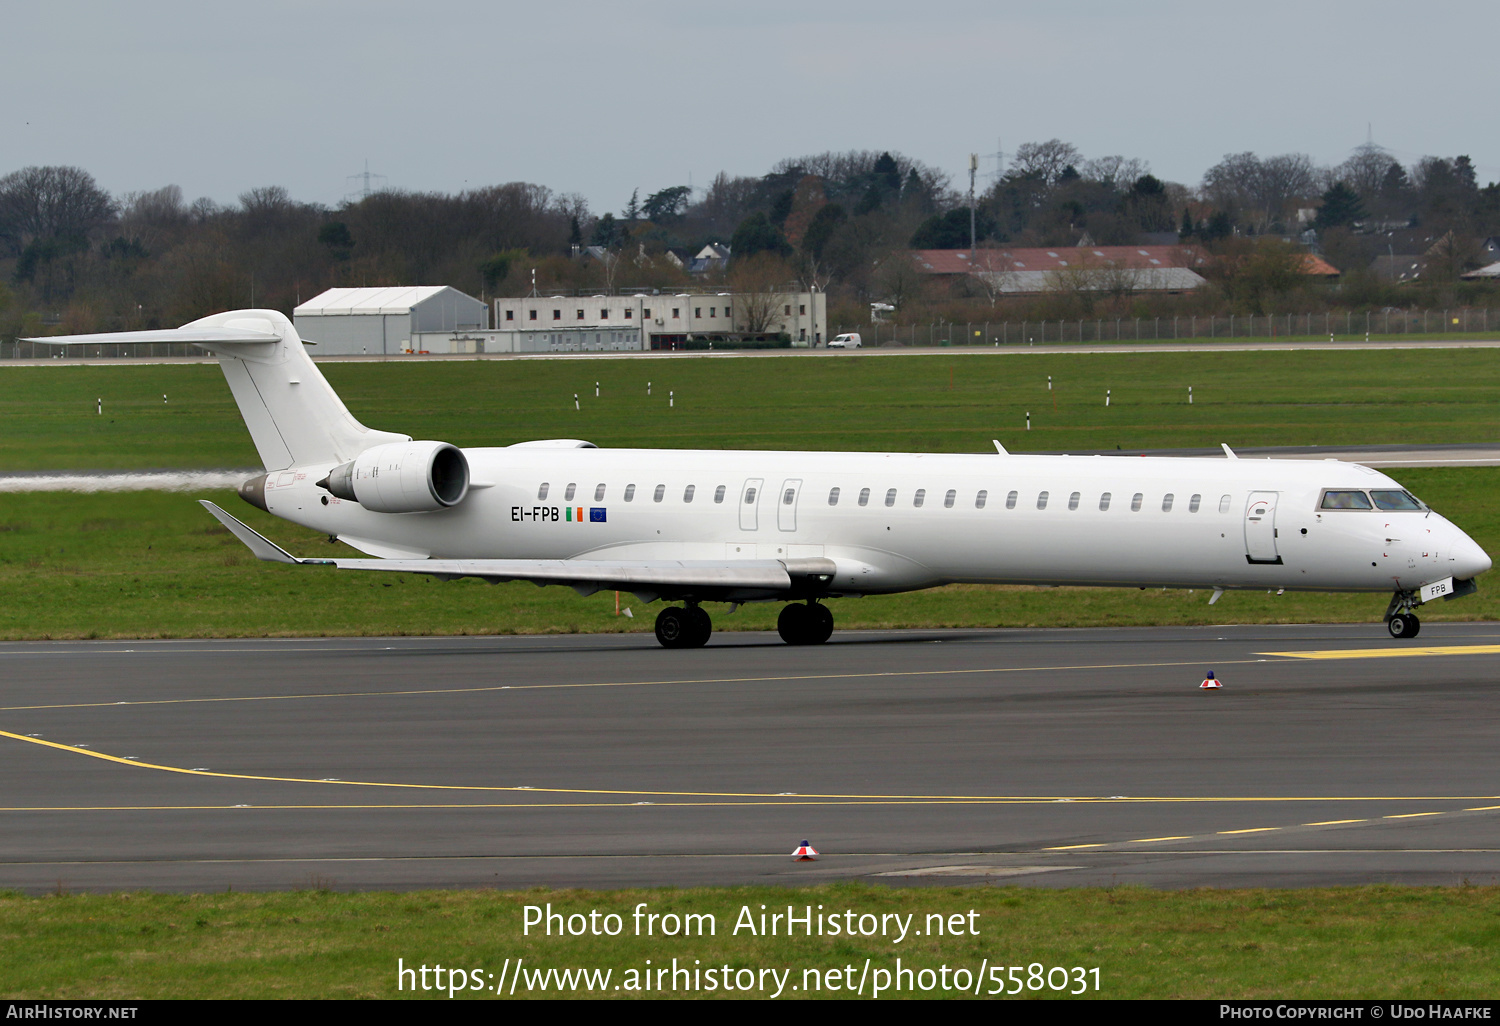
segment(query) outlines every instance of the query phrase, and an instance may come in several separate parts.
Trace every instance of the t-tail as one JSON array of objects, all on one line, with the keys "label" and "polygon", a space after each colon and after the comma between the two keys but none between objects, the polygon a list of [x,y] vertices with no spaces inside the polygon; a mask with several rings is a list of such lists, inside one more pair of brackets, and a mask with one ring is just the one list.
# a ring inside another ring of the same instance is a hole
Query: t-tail
[{"label": "t-tail", "polygon": [[292,322],[277,310],[251,309],[215,314],[173,329],[32,338],[24,341],[57,345],[85,345],[107,343],[191,343],[216,355],[266,471],[273,472],[296,466],[344,463],[375,446],[386,443],[410,441],[410,436],[368,428],[353,417],[309,356]]}]

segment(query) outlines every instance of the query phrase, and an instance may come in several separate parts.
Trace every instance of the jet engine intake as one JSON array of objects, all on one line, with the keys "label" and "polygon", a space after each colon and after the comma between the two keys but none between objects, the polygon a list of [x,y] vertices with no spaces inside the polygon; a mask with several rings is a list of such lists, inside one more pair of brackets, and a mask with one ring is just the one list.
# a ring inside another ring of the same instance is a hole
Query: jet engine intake
[{"label": "jet engine intake", "polygon": [[341,499],[357,502],[370,511],[388,513],[429,512],[455,506],[466,497],[470,481],[468,462],[460,449],[450,444],[437,441],[411,441],[384,444],[365,451],[353,460],[334,468],[318,485]]}]

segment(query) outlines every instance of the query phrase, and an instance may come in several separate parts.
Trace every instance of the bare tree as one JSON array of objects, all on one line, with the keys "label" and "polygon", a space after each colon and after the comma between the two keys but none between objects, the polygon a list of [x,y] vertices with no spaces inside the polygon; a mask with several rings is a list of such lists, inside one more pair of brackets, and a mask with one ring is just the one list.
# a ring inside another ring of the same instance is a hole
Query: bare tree
[{"label": "bare tree", "polygon": [[904,249],[889,251],[878,263],[874,274],[873,287],[876,293],[899,311],[905,308],[925,293],[928,280],[925,274],[918,270],[912,258],[912,254]]},{"label": "bare tree", "polygon": [[1019,146],[1012,159],[1012,168],[1023,175],[1034,175],[1049,184],[1056,183],[1065,167],[1072,166],[1076,169],[1082,161],[1082,154],[1072,145],[1056,138],[1044,142],[1036,143],[1025,143]]},{"label": "bare tree", "polygon": [[98,187],[92,176],[80,168],[63,166],[32,166],[0,178],[0,239],[16,252],[31,241],[39,239],[83,239],[110,222],[115,213],[115,205],[108,193]]},{"label": "bare tree", "polygon": [[970,258],[971,276],[988,298],[993,308],[1001,296],[1017,291],[1018,275],[1014,258],[1004,251],[991,248],[982,248],[972,252]]},{"label": "bare tree", "polygon": [[1396,161],[1385,149],[1373,143],[1366,143],[1356,148],[1351,156],[1333,172],[1335,177],[1350,186],[1367,202],[1378,194],[1389,170]]},{"label": "bare tree", "polygon": [[1117,191],[1125,191],[1140,178],[1150,173],[1150,166],[1148,162],[1135,158],[1125,158],[1119,154],[1086,160],[1078,169],[1083,178],[1106,185]]},{"label": "bare tree", "polygon": [[1310,158],[1303,154],[1289,154],[1261,159],[1250,151],[1238,154],[1230,154],[1206,172],[1203,182],[1203,193],[1213,204],[1233,216],[1238,216],[1259,230],[1264,230],[1274,221],[1280,218],[1291,201],[1316,194],[1318,182],[1318,173]]},{"label": "bare tree", "polygon": [[766,251],[735,261],[728,275],[728,282],[734,293],[736,327],[748,334],[764,334],[770,331],[772,323],[784,301],[790,276],[788,267],[782,259]]}]

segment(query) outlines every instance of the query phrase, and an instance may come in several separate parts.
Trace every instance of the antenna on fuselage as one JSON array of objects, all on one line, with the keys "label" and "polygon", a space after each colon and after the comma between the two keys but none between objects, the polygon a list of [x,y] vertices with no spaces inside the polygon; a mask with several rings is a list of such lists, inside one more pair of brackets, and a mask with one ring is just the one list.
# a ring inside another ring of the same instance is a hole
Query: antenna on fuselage
[{"label": "antenna on fuselage", "polygon": [[1008,452],[998,440],[992,438],[992,441],[999,455],[1006,456],[1010,455]]},{"label": "antenna on fuselage", "polygon": [[1235,460],[1239,459],[1239,458],[1226,443],[1220,443],[1228,459]]}]

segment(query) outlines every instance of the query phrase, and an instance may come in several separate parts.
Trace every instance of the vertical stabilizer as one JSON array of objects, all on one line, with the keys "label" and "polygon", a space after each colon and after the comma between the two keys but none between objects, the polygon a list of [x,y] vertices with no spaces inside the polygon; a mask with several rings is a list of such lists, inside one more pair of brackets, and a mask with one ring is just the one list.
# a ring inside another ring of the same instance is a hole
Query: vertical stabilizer
[{"label": "vertical stabilizer", "polygon": [[288,467],[347,462],[368,448],[390,442],[410,441],[410,436],[367,428],[352,416],[308,355],[292,322],[278,311],[254,309],[227,312],[206,317],[176,329],[33,338],[25,341],[68,346],[102,343],[157,342],[192,343],[216,355],[266,470],[277,471]]},{"label": "vertical stabilizer", "polygon": [[291,466],[346,462],[374,445],[411,439],[406,435],[369,429],[353,417],[308,355],[292,322],[277,310],[246,310],[215,315],[185,325],[183,330],[221,328],[271,334],[280,340],[275,342],[204,341],[195,343],[216,355],[266,470],[271,471]]}]

